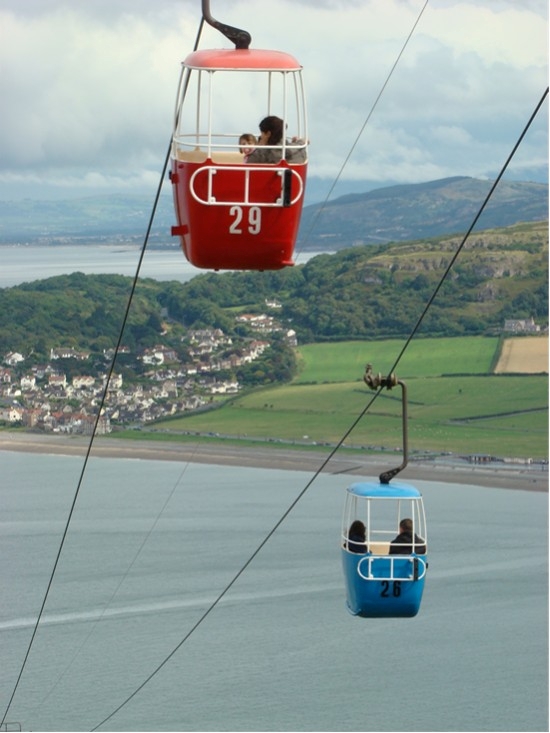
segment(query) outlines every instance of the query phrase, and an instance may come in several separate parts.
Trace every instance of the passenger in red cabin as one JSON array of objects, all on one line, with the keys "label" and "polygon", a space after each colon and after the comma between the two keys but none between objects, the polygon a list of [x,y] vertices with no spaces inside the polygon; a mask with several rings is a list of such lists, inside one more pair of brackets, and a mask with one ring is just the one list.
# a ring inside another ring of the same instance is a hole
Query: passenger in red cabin
[{"label": "passenger in red cabin", "polygon": [[[284,121],[280,118],[276,116],[267,116],[259,123],[260,133],[258,144],[259,146],[248,156],[247,163],[279,163],[282,158],[282,150],[263,146],[282,146],[284,133]],[[305,147],[296,149],[292,148],[285,151],[285,159],[290,163],[304,163],[306,159]],[[293,138],[289,145],[305,145],[304,141],[297,138]]]},{"label": "passenger in red cabin", "polygon": [[240,136],[239,141],[239,150],[244,156],[244,161],[245,163],[249,162],[249,158],[256,148],[257,142],[258,142],[256,138],[253,134],[249,133],[245,133]]}]

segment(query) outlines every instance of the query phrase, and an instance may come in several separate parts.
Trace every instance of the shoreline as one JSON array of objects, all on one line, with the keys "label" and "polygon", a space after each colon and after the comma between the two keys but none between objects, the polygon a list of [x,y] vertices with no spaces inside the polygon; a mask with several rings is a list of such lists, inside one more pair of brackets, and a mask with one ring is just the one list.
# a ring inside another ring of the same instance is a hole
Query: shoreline
[{"label": "shoreline", "polygon": [[[94,457],[135,459],[140,460],[164,460],[283,470],[297,470],[356,476],[371,480],[395,465],[401,458],[364,454],[338,453],[328,461],[329,453],[303,449],[283,449],[262,444],[255,446],[239,446],[205,442],[185,443],[104,438],[100,436],[94,438],[90,455]],[[410,461],[398,478],[403,481],[416,480],[474,485],[495,488],[548,492],[548,469],[532,468],[527,465],[506,464],[488,466],[427,459],[422,461]],[[89,448],[90,438],[83,436],[57,436],[1,431],[0,436],[0,450],[54,455],[85,456]]]}]

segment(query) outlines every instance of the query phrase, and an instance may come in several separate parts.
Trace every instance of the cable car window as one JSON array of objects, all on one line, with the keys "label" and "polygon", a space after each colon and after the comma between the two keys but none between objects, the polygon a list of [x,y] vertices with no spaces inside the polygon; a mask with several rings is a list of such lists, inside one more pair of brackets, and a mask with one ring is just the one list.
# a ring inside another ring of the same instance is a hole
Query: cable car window
[{"label": "cable car window", "polygon": [[[277,71],[257,71],[195,70],[190,73],[185,107],[179,117],[175,140],[178,153],[184,153],[194,150],[204,150],[214,155],[218,152],[232,152],[236,154],[235,160],[241,159],[239,151],[239,136],[244,133],[251,133],[259,137],[258,125],[262,117],[275,114],[285,120],[285,133],[287,138],[306,139],[305,112],[303,108],[301,84],[297,78],[299,72]],[[194,100],[194,105],[189,106],[189,99]]]}]

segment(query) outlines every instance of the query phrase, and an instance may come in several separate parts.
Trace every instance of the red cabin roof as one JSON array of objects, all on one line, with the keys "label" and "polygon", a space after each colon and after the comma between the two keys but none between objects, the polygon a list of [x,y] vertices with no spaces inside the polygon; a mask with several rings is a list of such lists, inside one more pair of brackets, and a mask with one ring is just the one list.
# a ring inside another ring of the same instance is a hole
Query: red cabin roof
[{"label": "red cabin roof", "polygon": [[293,56],[284,52],[271,50],[229,49],[206,49],[193,52],[187,56],[183,63],[188,68],[196,69],[229,70],[233,69],[252,70],[260,70],[299,71],[302,67]]}]

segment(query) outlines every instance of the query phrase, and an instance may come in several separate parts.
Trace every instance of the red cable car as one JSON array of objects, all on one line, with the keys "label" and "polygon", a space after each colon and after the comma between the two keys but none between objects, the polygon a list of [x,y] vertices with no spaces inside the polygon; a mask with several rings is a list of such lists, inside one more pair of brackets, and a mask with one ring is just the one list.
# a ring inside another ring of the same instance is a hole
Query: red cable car
[{"label": "red cable car", "polygon": [[[223,26],[209,16],[207,1],[203,0],[203,17],[237,44],[235,49],[193,51],[184,61],[176,109],[176,120],[171,149],[171,171],[177,226],[172,227],[172,234],[180,237],[185,256],[195,267],[218,270],[276,270],[293,264],[293,253],[302,211],[307,171],[307,119],[301,66],[294,57],[284,52],[247,49],[250,37],[246,32]],[[238,139],[245,133],[256,133],[261,119],[278,119],[283,135],[280,140],[270,139],[251,145],[256,151],[261,147],[261,154],[244,150]]]}]

